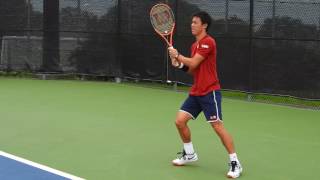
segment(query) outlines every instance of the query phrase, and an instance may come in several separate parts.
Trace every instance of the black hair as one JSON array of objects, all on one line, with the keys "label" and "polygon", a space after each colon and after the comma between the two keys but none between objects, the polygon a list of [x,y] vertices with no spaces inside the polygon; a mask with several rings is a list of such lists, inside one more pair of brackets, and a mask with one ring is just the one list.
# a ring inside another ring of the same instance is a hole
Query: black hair
[{"label": "black hair", "polygon": [[206,12],[202,11],[195,13],[192,15],[192,18],[195,17],[201,18],[200,19],[202,23],[203,24],[207,24],[207,26],[206,30],[207,32],[210,27],[211,23],[211,19],[210,15]]}]

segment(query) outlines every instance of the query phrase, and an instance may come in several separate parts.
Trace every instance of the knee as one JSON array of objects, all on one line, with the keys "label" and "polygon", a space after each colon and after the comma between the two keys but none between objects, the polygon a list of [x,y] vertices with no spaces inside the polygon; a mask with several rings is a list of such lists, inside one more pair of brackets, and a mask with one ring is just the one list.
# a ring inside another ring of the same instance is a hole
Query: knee
[{"label": "knee", "polygon": [[212,126],[215,131],[218,132],[222,131],[224,128],[223,124],[220,122],[214,122],[210,124],[212,125]]},{"label": "knee", "polygon": [[180,129],[185,127],[186,126],[186,122],[180,119],[176,119],[175,124],[177,128],[181,128]]}]

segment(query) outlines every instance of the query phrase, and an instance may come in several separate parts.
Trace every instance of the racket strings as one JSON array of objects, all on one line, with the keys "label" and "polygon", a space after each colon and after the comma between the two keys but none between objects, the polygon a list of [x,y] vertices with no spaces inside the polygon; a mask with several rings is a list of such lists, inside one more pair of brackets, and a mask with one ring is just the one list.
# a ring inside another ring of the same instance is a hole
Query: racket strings
[{"label": "racket strings", "polygon": [[165,6],[157,6],[153,8],[151,14],[151,21],[154,28],[158,31],[163,34],[167,34],[171,32],[172,32],[174,25],[174,18],[172,10]]}]

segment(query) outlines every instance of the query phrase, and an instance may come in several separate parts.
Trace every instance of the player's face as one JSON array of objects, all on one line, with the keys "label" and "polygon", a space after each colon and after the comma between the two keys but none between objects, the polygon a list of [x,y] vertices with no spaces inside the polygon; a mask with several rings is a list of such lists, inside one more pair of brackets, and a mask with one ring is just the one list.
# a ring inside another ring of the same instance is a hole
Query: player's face
[{"label": "player's face", "polygon": [[200,34],[204,31],[206,31],[207,24],[202,24],[201,19],[198,17],[193,17],[192,20],[191,27],[192,35],[196,36]]}]

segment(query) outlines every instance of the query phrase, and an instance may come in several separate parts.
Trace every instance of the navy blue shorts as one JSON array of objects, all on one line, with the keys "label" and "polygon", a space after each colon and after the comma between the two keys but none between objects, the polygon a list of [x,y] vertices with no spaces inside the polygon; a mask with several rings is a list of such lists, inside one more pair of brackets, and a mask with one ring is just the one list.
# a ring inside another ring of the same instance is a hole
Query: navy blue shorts
[{"label": "navy blue shorts", "polygon": [[222,121],[221,100],[222,100],[221,93],[219,90],[217,91],[213,91],[203,96],[195,96],[189,95],[187,99],[185,101],[180,109],[180,111],[186,112],[187,113],[192,116],[193,120],[194,118],[195,120],[202,110],[208,122],[211,122]]}]

